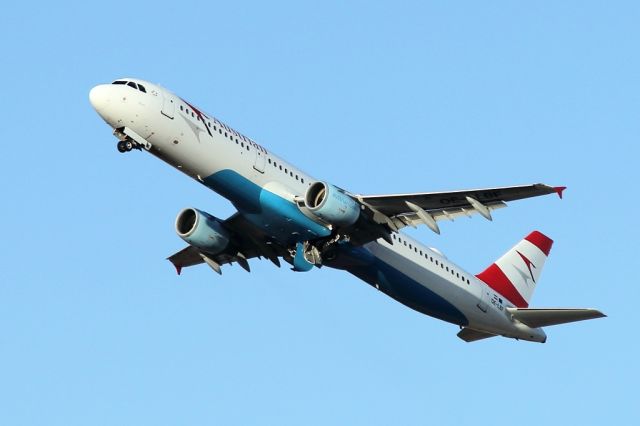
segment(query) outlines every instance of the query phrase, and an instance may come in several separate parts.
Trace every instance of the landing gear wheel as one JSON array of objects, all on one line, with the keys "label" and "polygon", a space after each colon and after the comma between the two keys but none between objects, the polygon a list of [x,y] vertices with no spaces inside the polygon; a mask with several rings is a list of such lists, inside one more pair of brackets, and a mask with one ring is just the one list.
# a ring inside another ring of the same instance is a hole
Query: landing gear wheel
[{"label": "landing gear wheel", "polygon": [[119,141],[117,144],[117,148],[120,153],[128,152],[127,151],[127,147],[125,142],[123,141]]},{"label": "landing gear wheel", "polygon": [[133,144],[130,140],[126,140],[128,141],[125,141],[125,146],[127,151],[131,151],[133,148]]}]

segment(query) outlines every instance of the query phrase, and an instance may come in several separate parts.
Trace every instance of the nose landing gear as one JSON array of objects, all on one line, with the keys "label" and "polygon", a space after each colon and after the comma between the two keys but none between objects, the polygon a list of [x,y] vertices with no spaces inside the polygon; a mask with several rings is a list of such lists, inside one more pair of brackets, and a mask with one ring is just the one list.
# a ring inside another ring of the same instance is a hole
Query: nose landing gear
[{"label": "nose landing gear", "polygon": [[123,140],[125,141],[119,141],[117,144],[117,148],[119,152],[123,153],[131,151],[135,146],[134,145],[132,141],[128,140]]},{"label": "nose landing gear", "polygon": [[119,152],[123,153],[128,152],[134,149],[140,150],[144,149],[148,150],[152,147],[151,143],[143,138],[131,129],[126,127],[122,127],[114,130],[114,135],[120,140],[117,144],[117,148]]}]

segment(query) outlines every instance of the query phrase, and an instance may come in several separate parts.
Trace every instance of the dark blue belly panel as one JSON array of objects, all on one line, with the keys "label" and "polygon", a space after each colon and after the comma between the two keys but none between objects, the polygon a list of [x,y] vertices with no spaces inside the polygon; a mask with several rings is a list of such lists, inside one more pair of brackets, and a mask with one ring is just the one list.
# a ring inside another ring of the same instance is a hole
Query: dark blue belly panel
[{"label": "dark blue belly panel", "polygon": [[344,244],[335,254],[335,259],[325,262],[327,266],[345,270],[378,289],[394,299],[419,312],[448,322],[463,326],[468,324],[468,320],[458,309],[445,299],[418,282],[374,256],[370,251],[363,247],[354,247]]}]

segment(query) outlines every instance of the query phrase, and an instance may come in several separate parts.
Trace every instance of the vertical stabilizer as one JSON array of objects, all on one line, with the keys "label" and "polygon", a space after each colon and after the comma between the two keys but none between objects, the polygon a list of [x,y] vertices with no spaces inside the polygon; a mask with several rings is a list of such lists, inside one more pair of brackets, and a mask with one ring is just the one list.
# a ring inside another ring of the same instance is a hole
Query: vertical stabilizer
[{"label": "vertical stabilizer", "polygon": [[533,231],[484,271],[476,276],[506,298],[517,307],[522,308],[527,307],[540,277],[542,269],[551,249],[553,241],[543,234],[537,231]]}]

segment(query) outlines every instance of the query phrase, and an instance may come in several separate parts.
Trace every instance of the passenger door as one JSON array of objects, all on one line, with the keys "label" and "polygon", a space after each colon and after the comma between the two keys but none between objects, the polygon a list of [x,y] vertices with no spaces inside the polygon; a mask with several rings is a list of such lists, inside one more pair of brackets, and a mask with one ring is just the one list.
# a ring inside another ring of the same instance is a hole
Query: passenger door
[{"label": "passenger door", "polygon": [[480,290],[480,297],[477,306],[480,310],[486,313],[488,308],[488,305],[490,300],[489,289],[487,285],[486,284],[482,284]]},{"label": "passenger door", "polygon": [[168,95],[163,92],[162,94],[163,98],[162,111],[161,109],[162,114],[171,119],[175,118],[174,117],[175,106],[173,98],[169,95]]},{"label": "passenger door", "polygon": [[262,147],[258,145],[254,145],[253,147],[256,152],[256,155],[254,164],[253,168],[261,173],[264,173],[266,162],[266,152]]}]

